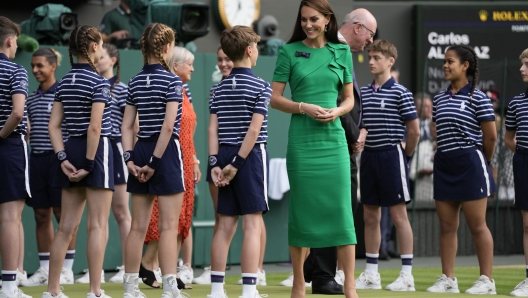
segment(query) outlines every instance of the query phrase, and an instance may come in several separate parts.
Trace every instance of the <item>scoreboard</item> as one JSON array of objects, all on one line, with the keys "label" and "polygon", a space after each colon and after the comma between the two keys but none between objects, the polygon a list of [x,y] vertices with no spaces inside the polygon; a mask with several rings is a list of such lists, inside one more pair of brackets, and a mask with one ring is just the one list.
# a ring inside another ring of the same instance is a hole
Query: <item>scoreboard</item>
[{"label": "scoreboard", "polygon": [[449,82],[445,81],[442,68],[444,54],[448,47],[454,45],[468,45],[472,47],[479,58],[481,70],[479,89],[485,89],[494,88],[499,90],[503,96],[511,97],[526,90],[519,75],[520,62],[518,58],[521,52],[528,47],[528,5],[485,4],[467,5],[448,4],[450,5],[416,5],[416,69],[418,90],[434,95],[441,90],[449,86]]}]

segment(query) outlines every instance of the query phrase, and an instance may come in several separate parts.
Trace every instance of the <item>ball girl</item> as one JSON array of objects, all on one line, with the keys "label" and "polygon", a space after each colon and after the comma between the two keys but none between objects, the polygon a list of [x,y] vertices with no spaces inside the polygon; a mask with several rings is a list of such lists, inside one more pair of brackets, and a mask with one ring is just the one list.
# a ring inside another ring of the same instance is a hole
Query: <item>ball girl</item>
[{"label": "ball girl", "polygon": [[476,88],[479,72],[478,58],[471,47],[464,45],[455,45],[446,50],[443,67],[445,79],[451,82],[450,86],[436,95],[433,101],[433,120],[436,124],[438,149],[434,161],[434,197],[440,224],[440,248],[442,268],[442,275],[436,283],[427,289],[428,292],[440,292],[459,293],[457,280],[454,276],[454,268],[457,249],[457,234],[460,210],[463,211],[475,245],[480,268],[480,277],[471,288],[466,290],[466,294],[496,294],[495,283],[491,276],[493,260],[493,240],[485,220],[488,197],[497,189],[489,168],[489,164],[494,152],[496,137],[495,118],[491,100],[482,92]]},{"label": "ball girl", "polygon": [[[52,222],[52,213],[60,223],[61,215],[61,189],[53,186],[59,164],[53,150],[48,131],[48,125],[58,83],[55,77],[55,72],[62,59],[61,54],[52,48],[39,48],[32,56],[31,65],[33,74],[39,85],[38,89],[29,96],[26,102],[28,119],[30,126],[30,137],[29,142],[31,146],[30,163],[30,186],[33,198],[26,203],[33,208],[36,225],[37,246],[40,265],[38,270],[28,279],[20,283],[24,286],[35,286],[44,285],[48,279],[50,249],[54,234],[54,228]],[[74,280],[72,269],[75,251],[76,234],[75,232],[68,247],[60,278],[60,284],[73,284]],[[62,135],[64,142],[69,138],[66,127],[63,122]]]},{"label": "ball girl", "polygon": [[[159,212],[159,256],[162,274],[163,289],[162,298],[180,298],[188,296],[180,292],[177,286],[177,235],[180,212],[182,205],[184,188],[182,155],[179,140],[183,92],[181,79],[170,72],[168,62],[173,55],[175,36],[173,29],[161,23],[152,23],[144,31],[141,40],[141,46],[144,59],[144,68],[129,82],[129,95],[123,119],[122,132],[123,147],[125,151],[124,158],[131,175],[127,183],[127,189],[132,195],[132,226],[126,242],[125,255],[124,298],[142,297],[138,287],[142,248],[153,208],[154,196],[158,196]],[[139,122],[139,130],[135,146],[134,123],[137,115]]]},{"label": "ball girl", "polygon": [[17,288],[17,268],[22,241],[21,232],[22,227],[21,220],[21,214],[24,207],[25,199],[31,196],[29,181],[29,171],[27,151],[27,145],[25,139],[26,131],[25,105],[28,89],[28,76],[26,70],[21,66],[10,61],[10,59],[14,59],[17,49],[17,41],[20,31],[19,26],[6,17],[0,16],[0,166],[0,222],[0,258],[2,262],[2,290],[0,290],[0,298],[22,298],[24,294]]},{"label": "ball girl", "polygon": [[[113,157],[114,179],[115,189],[112,200],[112,211],[117,222],[120,235],[120,242],[122,250],[123,263],[124,265],[124,250],[126,239],[130,230],[131,218],[129,207],[129,196],[126,190],[126,184],[128,177],[128,171],[123,159],[123,148],[121,140],[121,128],[124,111],[128,94],[128,87],[124,83],[120,81],[120,59],[119,52],[116,46],[112,44],[103,44],[103,52],[99,61],[96,66],[101,75],[107,79],[111,86],[112,101],[111,108],[111,121],[112,125],[110,141],[113,152]],[[119,265],[117,274],[110,279],[110,282],[123,283],[124,267]],[[118,74],[114,75],[115,67]]]},{"label": "ball girl", "polygon": [[[55,180],[55,186],[62,188],[62,204],[61,221],[51,247],[48,291],[43,294],[42,298],[65,297],[60,288],[59,280],[63,259],[72,237],[78,228],[85,205],[87,205],[87,255],[90,278],[90,291],[86,298],[107,297],[100,287],[100,277],[108,234],[108,220],[114,185],[113,156],[109,139],[111,131],[110,112],[111,94],[109,82],[97,72],[95,66],[102,54],[102,40],[100,32],[94,27],[84,25],[75,27],[71,34],[69,44],[70,61],[72,68],[60,82],[55,92],[55,102],[52,109],[49,126],[50,139],[60,165],[60,169]],[[64,144],[61,129],[63,119],[66,125],[69,136],[68,141]],[[77,59],[77,63],[73,63],[74,55]]]}]

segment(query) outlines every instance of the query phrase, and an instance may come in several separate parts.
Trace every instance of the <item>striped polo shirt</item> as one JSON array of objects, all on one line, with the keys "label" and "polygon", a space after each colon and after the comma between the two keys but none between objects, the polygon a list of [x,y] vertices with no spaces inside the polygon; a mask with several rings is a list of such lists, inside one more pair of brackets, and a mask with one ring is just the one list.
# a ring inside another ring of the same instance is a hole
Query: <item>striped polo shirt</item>
[{"label": "striped polo shirt", "polygon": [[[28,119],[31,127],[30,132],[30,144],[32,153],[42,153],[45,151],[53,151],[53,150],[48,131],[48,126],[55,96],[55,91],[58,85],[57,81],[47,91],[42,91],[40,87],[27,98],[26,102]],[[63,121],[62,130],[63,141],[66,142],[68,138],[67,127]]]},{"label": "striped polo shirt", "polygon": [[361,88],[360,92],[362,96],[363,112],[363,121],[368,131],[365,143],[365,148],[373,148],[397,145],[403,140],[406,126],[406,121],[416,119],[417,115],[412,94],[408,89],[398,83],[392,77],[376,90],[374,82]]},{"label": "striped polo shirt", "polygon": [[515,137],[517,142],[516,145],[524,149],[528,149],[528,88],[526,92],[519,95],[513,98],[508,105],[505,124],[506,129],[512,131],[516,131]]},{"label": "striped polo shirt", "polygon": [[476,146],[482,146],[482,134],[480,122],[489,121],[495,121],[495,116],[491,101],[484,93],[475,88],[470,104],[470,82],[454,95],[451,92],[451,87],[441,91],[433,98],[433,121],[436,122],[437,141],[438,149],[443,152],[460,149],[470,148]]},{"label": "striped polo shirt", "polygon": [[[12,112],[13,108],[12,95],[19,94],[28,95],[28,76],[26,70],[21,66],[10,61],[6,54],[0,53],[0,130],[4,127],[5,123]],[[26,128],[27,114],[25,109],[23,119],[17,126],[13,132],[18,134],[25,135],[27,132]]]},{"label": "striped polo shirt", "polygon": [[[111,133],[111,137],[115,138],[117,137],[121,137],[121,128],[123,117],[124,112],[128,95],[128,89],[127,85],[122,82],[120,82],[111,89],[112,100],[111,98],[111,120],[112,126]],[[108,80],[111,87],[116,81],[117,77],[115,76]]]},{"label": "striped polo shirt", "polygon": [[111,95],[110,86],[106,79],[93,71],[89,64],[84,64],[76,63],[68,73],[61,80],[55,92],[55,101],[61,102],[64,108],[64,120],[70,137],[77,137],[87,135],[88,128],[90,123],[92,104],[97,102],[106,104],[105,106],[102,118],[101,137],[109,137],[111,132],[111,117],[110,104],[112,99]]},{"label": "striped polo shirt", "polygon": [[218,122],[218,132],[219,144],[232,145],[240,146],[242,143],[248,130],[254,113],[258,113],[265,116],[260,132],[255,143],[267,143],[267,122],[268,106],[272,92],[269,83],[255,76],[250,68],[233,68],[229,76],[212,89],[212,95],[210,101],[210,114],[217,114]]},{"label": "striped polo shirt", "polygon": [[[147,138],[160,134],[165,115],[167,102],[181,102],[183,98],[182,91],[182,82],[179,77],[165,70],[161,64],[149,64],[144,66],[142,70],[130,80],[129,85],[128,97],[126,104],[136,106],[139,120],[139,127],[138,138]],[[183,105],[179,104],[175,123],[172,135],[179,139],[181,114]]]}]

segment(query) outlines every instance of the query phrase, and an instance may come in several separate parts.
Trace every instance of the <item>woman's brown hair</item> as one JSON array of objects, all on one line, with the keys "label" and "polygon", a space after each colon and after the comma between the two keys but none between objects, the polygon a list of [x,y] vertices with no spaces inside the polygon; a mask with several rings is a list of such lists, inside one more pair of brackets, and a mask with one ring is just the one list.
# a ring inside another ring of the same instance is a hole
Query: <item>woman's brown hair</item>
[{"label": "woman's brown hair", "polygon": [[148,58],[152,56],[156,57],[160,63],[166,70],[170,72],[170,69],[167,63],[163,58],[161,52],[164,46],[171,43],[175,40],[176,35],[173,29],[166,25],[159,23],[151,23],[144,31],[141,40],[141,48],[144,59],[144,64],[148,64]]},{"label": "woman's brown hair", "polygon": [[108,44],[106,43],[102,45],[104,46],[103,47],[107,52],[110,58],[116,58],[116,62],[113,67],[117,67],[117,71],[116,78],[115,82],[114,82],[111,87],[111,91],[120,81],[120,55],[118,50],[116,46],[112,44]]},{"label": "woman's brown hair", "polygon": [[90,65],[94,72],[99,73],[98,72],[93,62],[90,58],[88,54],[88,50],[92,41],[98,44],[102,38],[100,32],[95,28],[91,26],[83,25],[79,25],[72,31],[70,36],[69,43],[69,52],[70,62],[73,66],[73,55],[78,56],[83,55]]},{"label": "woman's brown hair", "polygon": [[305,6],[309,7],[316,10],[325,16],[325,17],[329,15],[330,19],[325,32],[324,33],[327,41],[334,43],[341,43],[338,38],[338,25],[337,20],[332,8],[327,0],[302,0],[299,7],[297,18],[292,35],[290,39],[287,43],[291,43],[304,40],[307,37],[301,26],[301,9]]}]

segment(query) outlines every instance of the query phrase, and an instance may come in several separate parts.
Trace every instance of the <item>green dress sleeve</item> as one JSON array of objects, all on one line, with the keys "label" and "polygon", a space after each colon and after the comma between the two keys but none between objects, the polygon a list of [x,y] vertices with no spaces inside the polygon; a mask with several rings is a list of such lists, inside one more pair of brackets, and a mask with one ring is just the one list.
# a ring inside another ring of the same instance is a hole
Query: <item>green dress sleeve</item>
[{"label": "green dress sleeve", "polygon": [[352,55],[350,51],[347,51],[346,58],[346,65],[345,72],[343,78],[344,78],[343,83],[343,84],[352,83],[353,81],[352,72],[353,74],[353,66]]},{"label": "green dress sleeve", "polygon": [[283,45],[279,50],[279,54],[276,62],[276,66],[274,71],[273,80],[271,81],[278,82],[289,82],[291,73],[291,63],[289,55],[287,51]]}]

